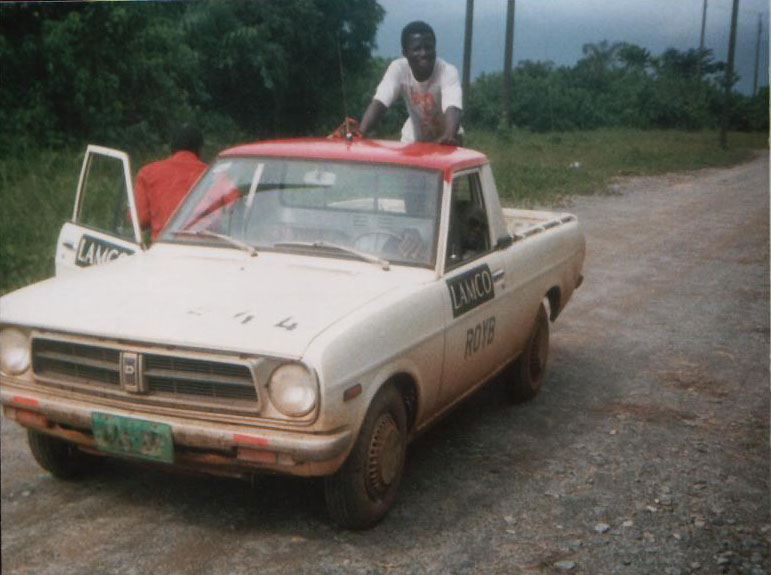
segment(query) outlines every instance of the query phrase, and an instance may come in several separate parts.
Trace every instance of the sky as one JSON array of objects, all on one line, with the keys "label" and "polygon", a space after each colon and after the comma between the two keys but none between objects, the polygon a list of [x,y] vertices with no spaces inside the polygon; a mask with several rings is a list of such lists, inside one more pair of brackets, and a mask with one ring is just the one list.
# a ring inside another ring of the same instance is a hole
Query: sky
[{"label": "sky", "polygon": [[[552,60],[555,64],[572,66],[582,55],[582,45],[603,41],[636,43],[656,55],[671,47],[681,50],[699,47],[704,0],[515,0],[514,63],[524,60]],[[436,31],[438,55],[462,70],[466,0],[378,0],[387,13],[378,31],[376,56],[395,57],[400,55],[400,30],[407,22],[418,19],[427,21]],[[769,57],[769,0],[739,0],[735,68],[740,77],[736,90],[752,93],[759,18],[763,19],[758,78],[758,86],[768,85]],[[471,71],[472,79],[484,72],[500,71],[503,67],[507,0],[475,0]],[[707,16],[705,34],[705,48],[712,50],[716,61],[727,61],[732,0],[707,0]]]}]

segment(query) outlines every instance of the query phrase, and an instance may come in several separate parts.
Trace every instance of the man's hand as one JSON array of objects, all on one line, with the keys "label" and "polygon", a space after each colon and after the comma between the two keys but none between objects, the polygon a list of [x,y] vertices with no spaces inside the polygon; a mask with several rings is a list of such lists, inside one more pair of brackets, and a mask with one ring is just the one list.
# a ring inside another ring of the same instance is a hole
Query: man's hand
[{"label": "man's hand", "polygon": [[364,114],[359,128],[361,137],[366,137],[367,133],[377,125],[387,109],[386,106],[377,100],[373,99]]},{"label": "man's hand", "polygon": [[453,146],[462,146],[462,141],[460,135],[457,134],[453,136],[442,136],[436,140],[436,143],[444,145]]},{"label": "man's hand", "polygon": [[346,139],[349,133],[353,137],[361,137],[362,135],[359,129],[358,121],[353,118],[346,118],[340,126],[327,136],[328,139]]},{"label": "man's hand", "polygon": [[461,115],[461,109],[451,106],[444,112],[444,129],[442,134],[436,141],[436,143],[447,145],[459,146],[462,145],[462,137],[457,133],[460,127]]}]

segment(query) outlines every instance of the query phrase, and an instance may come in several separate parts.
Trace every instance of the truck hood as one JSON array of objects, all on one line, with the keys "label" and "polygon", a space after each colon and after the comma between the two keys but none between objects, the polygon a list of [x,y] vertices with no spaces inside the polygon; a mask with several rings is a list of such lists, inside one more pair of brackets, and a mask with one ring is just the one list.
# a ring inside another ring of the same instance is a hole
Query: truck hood
[{"label": "truck hood", "polygon": [[296,358],[301,357],[313,338],[335,322],[382,295],[398,287],[424,281],[434,275],[429,270],[393,267],[388,271],[364,262],[269,253],[253,258],[244,253],[230,252],[224,258],[221,250],[197,250],[219,254],[163,256],[162,248],[53,278],[14,292],[0,299],[0,322],[85,335],[223,351]]}]

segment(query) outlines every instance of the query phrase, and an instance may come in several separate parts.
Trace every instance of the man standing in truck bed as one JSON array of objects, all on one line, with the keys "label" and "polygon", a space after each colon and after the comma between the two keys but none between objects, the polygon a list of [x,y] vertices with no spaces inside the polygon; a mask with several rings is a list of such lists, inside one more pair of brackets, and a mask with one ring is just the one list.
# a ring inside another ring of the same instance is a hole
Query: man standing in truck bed
[{"label": "man standing in truck bed", "polygon": [[151,229],[151,241],[154,241],[170,216],[207,166],[199,159],[203,143],[203,137],[199,129],[190,125],[183,125],[176,129],[172,137],[171,146],[172,155],[166,159],[148,164],[138,171],[134,187],[137,212],[140,226],[142,230]]},{"label": "man standing in truck bed", "polygon": [[462,92],[457,69],[436,56],[436,38],[433,30],[426,22],[414,21],[403,28],[401,38],[403,58],[393,61],[389,66],[376,92],[361,121],[360,130],[362,137],[377,124],[387,109],[401,94],[404,98],[409,112],[409,117],[402,130],[401,140],[405,142],[423,141],[454,145],[460,145],[462,138],[460,124],[462,105]]}]

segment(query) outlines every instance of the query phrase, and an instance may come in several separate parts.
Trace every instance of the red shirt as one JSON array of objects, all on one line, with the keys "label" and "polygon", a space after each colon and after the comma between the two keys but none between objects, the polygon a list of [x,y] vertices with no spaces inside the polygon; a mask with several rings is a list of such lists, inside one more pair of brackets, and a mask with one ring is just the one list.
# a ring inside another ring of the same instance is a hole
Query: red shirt
[{"label": "red shirt", "polygon": [[134,189],[136,204],[140,227],[144,229],[151,228],[151,240],[155,240],[157,236],[179,203],[207,166],[194,153],[187,151],[179,151],[166,159],[151,163],[141,168],[136,178]]}]

